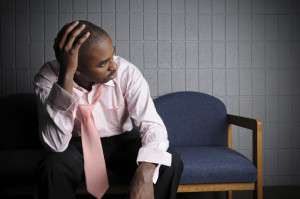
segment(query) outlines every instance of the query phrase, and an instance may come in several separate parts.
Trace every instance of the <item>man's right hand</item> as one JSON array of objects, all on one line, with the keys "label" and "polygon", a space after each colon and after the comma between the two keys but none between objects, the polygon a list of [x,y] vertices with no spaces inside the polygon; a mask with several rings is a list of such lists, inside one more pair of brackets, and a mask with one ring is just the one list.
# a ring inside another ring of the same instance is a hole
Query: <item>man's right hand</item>
[{"label": "man's right hand", "polygon": [[64,89],[72,95],[73,83],[74,75],[77,69],[78,65],[78,54],[80,46],[85,42],[88,37],[89,37],[90,33],[88,32],[81,37],[77,42],[74,42],[77,36],[82,32],[85,27],[84,24],[76,28],[79,22],[77,21],[72,23],[65,25],[59,33],[56,39],[53,47],[55,51],[56,57],[60,65],[60,69],[58,81],[57,83]]}]

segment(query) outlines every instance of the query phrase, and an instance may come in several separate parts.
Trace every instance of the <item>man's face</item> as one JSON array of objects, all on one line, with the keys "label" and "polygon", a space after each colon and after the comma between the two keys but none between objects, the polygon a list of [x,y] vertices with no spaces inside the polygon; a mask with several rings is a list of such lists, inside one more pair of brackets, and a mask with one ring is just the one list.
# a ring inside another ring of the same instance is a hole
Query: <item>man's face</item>
[{"label": "man's face", "polygon": [[106,37],[103,41],[99,42],[95,45],[89,49],[88,55],[90,56],[81,58],[79,61],[78,69],[75,75],[75,81],[85,87],[92,84],[97,83],[105,83],[109,81],[115,77],[117,70],[117,66],[113,59],[114,51],[115,50],[112,41],[110,37]]}]

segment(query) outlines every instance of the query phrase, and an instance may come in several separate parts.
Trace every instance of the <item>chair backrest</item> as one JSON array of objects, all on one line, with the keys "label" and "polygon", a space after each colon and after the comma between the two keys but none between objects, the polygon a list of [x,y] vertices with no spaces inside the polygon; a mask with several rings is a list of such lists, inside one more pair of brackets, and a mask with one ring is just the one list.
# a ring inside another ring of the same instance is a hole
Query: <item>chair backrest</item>
[{"label": "chair backrest", "polygon": [[227,112],[224,103],[215,97],[210,95],[198,92],[177,92],[175,93],[171,93],[160,97],[154,100],[157,111],[165,123],[168,133],[168,137],[170,142],[170,146],[228,146],[227,137]]},{"label": "chair backrest", "polygon": [[3,96],[0,97],[0,137],[1,135],[0,144],[0,149],[29,149],[42,148],[42,145],[39,139],[38,132],[38,118],[37,107],[35,97],[33,93],[24,93],[22,94],[15,94]]}]

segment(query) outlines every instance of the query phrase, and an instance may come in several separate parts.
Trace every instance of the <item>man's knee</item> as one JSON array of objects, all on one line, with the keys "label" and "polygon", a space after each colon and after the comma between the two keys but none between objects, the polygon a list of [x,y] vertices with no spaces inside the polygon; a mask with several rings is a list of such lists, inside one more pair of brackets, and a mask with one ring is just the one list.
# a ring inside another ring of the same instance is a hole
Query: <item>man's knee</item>
[{"label": "man's knee", "polygon": [[167,178],[173,179],[172,178],[175,176],[180,178],[181,174],[183,170],[183,163],[181,158],[179,154],[172,149],[170,148],[166,151],[169,152],[172,156],[172,158],[171,167],[162,165],[160,168],[160,176],[163,175]]},{"label": "man's knee", "polygon": [[183,163],[179,154],[172,149],[170,148],[166,151],[169,152],[172,156],[172,160],[171,165],[170,167],[162,165],[160,168],[158,181],[157,182],[154,186],[155,192],[155,198],[176,198],[176,194],[178,186],[180,182],[181,176],[181,174],[183,170]]}]

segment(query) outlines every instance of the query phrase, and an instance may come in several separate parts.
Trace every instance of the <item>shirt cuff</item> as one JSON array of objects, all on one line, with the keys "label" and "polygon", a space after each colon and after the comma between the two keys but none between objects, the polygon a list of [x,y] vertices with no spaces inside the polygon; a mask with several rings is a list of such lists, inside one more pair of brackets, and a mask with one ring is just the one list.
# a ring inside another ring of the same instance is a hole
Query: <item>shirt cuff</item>
[{"label": "shirt cuff", "polygon": [[159,164],[156,168],[153,175],[153,182],[155,185],[157,181],[159,176],[159,171],[161,164]]},{"label": "shirt cuff", "polygon": [[165,151],[151,150],[152,149],[141,148],[139,151],[137,159],[137,162],[146,162],[158,164],[154,172],[153,178],[153,182],[155,185],[159,176],[159,170],[161,165],[170,166],[171,166],[172,159],[172,155],[169,153]]},{"label": "shirt cuff", "polygon": [[63,111],[67,111],[72,104],[76,101],[76,98],[62,88],[56,83],[53,83],[53,86],[49,94],[48,99],[49,104],[50,104],[56,108]]}]

